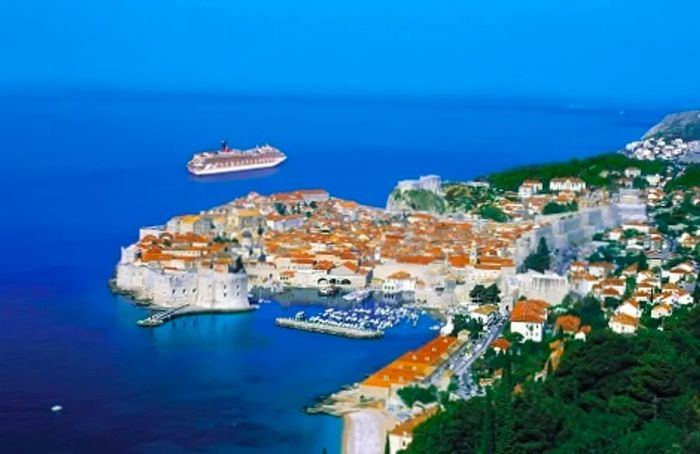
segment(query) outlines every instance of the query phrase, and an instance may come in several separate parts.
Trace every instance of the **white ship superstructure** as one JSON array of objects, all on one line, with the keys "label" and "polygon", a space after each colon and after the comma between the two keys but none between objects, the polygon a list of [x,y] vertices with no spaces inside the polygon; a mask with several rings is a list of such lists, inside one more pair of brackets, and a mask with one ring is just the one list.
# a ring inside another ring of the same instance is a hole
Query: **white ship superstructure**
[{"label": "white ship superstructure", "polygon": [[287,159],[286,155],[276,148],[269,145],[260,146],[247,150],[241,150],[229,148],[225,141],[219,151],[197,153],[187,165],[189,172],[195,175],[212,175],[226,173],[272,168],[277,166]]}]

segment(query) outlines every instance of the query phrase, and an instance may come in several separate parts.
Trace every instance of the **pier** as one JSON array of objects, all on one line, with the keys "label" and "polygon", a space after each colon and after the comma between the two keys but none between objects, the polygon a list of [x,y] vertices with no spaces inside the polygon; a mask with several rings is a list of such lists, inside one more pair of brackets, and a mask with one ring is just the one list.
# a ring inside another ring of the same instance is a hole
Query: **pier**
[{"label": "pier", "polygon": [[332,325],[292,318],[276,318],[275,322],[278,326],[295,329],[339,336],[358,339],[376,339],[384,336],[384,331]]},{"label": "pier", "polygon": [[159,312],[137,322],[137,326],[148,327],[155,327],[160,326],[174,317],[181,311],[188,307],[188,305],[183,305],[161,312]]}]

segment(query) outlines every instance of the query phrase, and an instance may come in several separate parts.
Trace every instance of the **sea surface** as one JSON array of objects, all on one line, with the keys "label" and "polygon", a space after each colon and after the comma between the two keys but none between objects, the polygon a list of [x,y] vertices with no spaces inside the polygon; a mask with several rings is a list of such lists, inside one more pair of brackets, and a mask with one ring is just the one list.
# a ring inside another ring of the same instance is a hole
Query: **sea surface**
[{"label": "sea surface", "polygon": [[[146,313],[106,289],[121,247],[136,240],[138,226],[162,223],[173,215],[195,212],[255,191],[263,194],[300,188],[325,188],[334,195],[381,207],[397,180],[433,173],[459,181],[515,165],[589,155],[616,149],[637,138],[666,112],[660,109],[637,110],[618,106],[605,108],[546,101],[303,98],[246,97],[100,92],[0,96],[0,201],[0,443],[2,452],[174,452],[301,453],[339,452],[341,421],[329,416],[307,416],[302,409],[320,396],[359,379],[405,351],[434,336],[425,318],[419,327],[401,326],[379,341],[358,341],[282,329],[273,325],[274,316],[294,314],[299,308],[270,304],[245,315],[185,317],[156,330],[140,329],[134,323]],[[284,150],[290,159],[277,170],[201,180],[187,175],[184,165],[194,151],[216,147],[222,138],[241,148],[267,142]],[[49,411],[56,404],[64,406],[59,414]]]}]

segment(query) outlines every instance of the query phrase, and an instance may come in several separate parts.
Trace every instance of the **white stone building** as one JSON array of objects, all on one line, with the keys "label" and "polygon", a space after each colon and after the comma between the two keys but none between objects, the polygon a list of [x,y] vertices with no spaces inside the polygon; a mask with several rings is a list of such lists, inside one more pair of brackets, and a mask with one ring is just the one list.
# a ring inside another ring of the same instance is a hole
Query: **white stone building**
[{"label": "white stone building", "polygon": [[122,258],[117,266],[116,275],[116,285],[120,290],[132,292],[137,298],[151,301],[153,304],[164,307],[176,307],[186,304],[196,308],[206,309],[216,311],[231,311],[244,310],[250,307],[248,299],[248,278],[244,272],[224,272],[208,269],[193,271],[165,270],[157,267],[139,263],[135,260],[135,246],[122,249]]}]

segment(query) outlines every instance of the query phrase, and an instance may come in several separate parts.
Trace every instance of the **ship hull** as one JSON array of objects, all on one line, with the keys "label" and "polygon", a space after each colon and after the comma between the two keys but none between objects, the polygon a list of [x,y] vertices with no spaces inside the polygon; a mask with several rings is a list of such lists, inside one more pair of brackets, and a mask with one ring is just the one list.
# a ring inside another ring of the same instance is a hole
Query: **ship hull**
[{"label": "ship hull", "polygon": [[194,169],[188,166],[188,171],[192,174],[198,176],[205,176],[226,174],[265,169],[273,168],[278,166],[288,158],[284,157],[276,161],[272,162],[231,167],[218,168],[200,169]]}]

